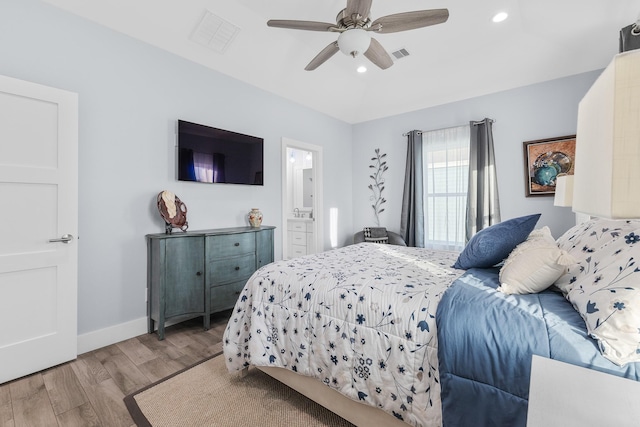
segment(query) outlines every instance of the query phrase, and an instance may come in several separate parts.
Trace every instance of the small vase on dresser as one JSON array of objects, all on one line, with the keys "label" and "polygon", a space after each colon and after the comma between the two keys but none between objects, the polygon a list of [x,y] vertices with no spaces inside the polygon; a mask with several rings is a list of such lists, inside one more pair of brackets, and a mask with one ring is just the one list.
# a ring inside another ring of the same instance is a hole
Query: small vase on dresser
[{"label": "small vase on dresser", "polygon": [[252,208],[248,215],[249,222],[251,226],[256,228],[261,226],[263,216],[261,212],[258,208]]}]

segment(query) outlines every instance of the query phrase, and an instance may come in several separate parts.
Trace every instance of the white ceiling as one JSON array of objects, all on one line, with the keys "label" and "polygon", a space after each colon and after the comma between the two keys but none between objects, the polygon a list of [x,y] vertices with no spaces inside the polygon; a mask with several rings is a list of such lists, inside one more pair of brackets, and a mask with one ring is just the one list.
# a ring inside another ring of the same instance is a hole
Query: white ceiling
[{"label": "white ceiling", "polygon": [[[389,53],[404,47],[411,55],[399,60],[389,69],[382,71],[362,57],[354,59],[338,53],[315,71],[305,71],[304,67],[322,49],[337,38],[337,34],[272,28],[266,26],[267,19],[298,19],[333,23],[339,11],[345,7],[346,0],[43,0],[49,3],[255,86],[349,123],[357,123],[597,69],[604,68],[618,51],[619,30],[635,21],[640,13],[640,0],[373,0],[371,19],[391,14],[416,10],[447,8],[451,16],[445,24],[393,34],[373,35]],[[238,35],[222,54],[191,41],[190,37],[207,10],[240,28]],[[497,25],[490,20],[497,11],[508,11],[509,19]],[[363,74],[356,73],[356,67],[364,63],[369,70]]]}]

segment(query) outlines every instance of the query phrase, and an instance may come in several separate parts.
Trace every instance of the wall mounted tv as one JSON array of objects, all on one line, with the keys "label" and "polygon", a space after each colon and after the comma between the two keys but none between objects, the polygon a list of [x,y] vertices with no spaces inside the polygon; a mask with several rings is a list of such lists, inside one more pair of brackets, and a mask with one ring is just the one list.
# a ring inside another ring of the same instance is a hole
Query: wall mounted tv
[{"label": "wall mounted tv", "polygon": [[178,180],[211,183],[224,183],[254,185],[263,185],[263,139],[256,137],[179,120],[178,125]]}]

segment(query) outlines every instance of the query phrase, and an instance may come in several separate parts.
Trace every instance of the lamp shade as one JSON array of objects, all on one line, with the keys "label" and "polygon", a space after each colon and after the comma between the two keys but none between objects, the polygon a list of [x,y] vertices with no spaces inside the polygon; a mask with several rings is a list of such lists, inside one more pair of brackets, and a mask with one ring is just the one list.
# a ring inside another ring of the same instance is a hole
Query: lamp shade
[{"label": "lamp shade", "polygon": [[640,218],[640,50],[632,50],[615,56],[613,60],[594,83],[579,104],[576,143],[573,201],[573,211],[603,218],[618,219]]},{"label": "lamp shade", "polygon": [[573,183],[574,175],[562,175],[556,178],[556,181],[554,203],[555,206],[570,207],[572,206],[573,196]]},{"label": "lamp shade", "polygon": [[360,54],[364,54],[370,46],[371,38],[367,31],[360,29],[351,29],[341,33],[338,39],[338,47],[342,53],[355,57]]}]

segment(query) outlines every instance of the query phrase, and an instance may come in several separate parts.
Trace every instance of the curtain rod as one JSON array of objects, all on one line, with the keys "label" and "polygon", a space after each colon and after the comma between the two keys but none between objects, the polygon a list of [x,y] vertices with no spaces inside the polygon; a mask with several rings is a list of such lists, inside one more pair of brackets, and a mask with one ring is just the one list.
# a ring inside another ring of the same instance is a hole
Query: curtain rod
[{"label": "curtain rod", "polygon": [[[485,121],[483,120],[479,121],[471,121],[471,124],[474,125],[478,125],[483,123]],[[438,130],[451,129],[457,127],[463,126],[465,125],[461,125],[457,126],[453,126],[445,128],[436,129],[434,130]],[[495,123],[497,121],[493,119],[488,119],[491,123]],[[422,130],[418,130],[419,133],[430,132],[428,131]],[[405,137],[409,135],[408,131],[407,133],[403,133],[402,136],[406,136]]]}]

